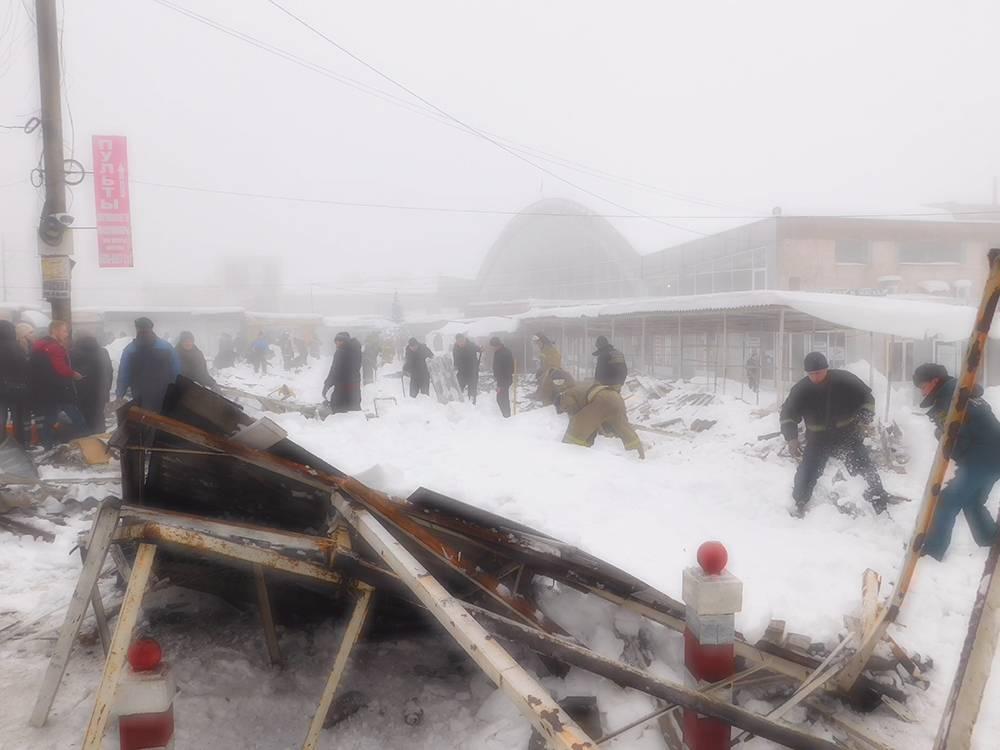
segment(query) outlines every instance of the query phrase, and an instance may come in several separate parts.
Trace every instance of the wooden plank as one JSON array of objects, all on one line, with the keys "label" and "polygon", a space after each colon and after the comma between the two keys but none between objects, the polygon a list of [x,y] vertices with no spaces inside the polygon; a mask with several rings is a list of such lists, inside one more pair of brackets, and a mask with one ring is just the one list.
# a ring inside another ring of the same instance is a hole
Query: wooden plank
[{"label": "wooden plank", "polygon": [[112,501],[104,501],[92,526],[87,546],[90,551],[66,610],[66,615],[44,677],[29,721],[33,727],[42,727],[45,723],[65,671],[73,644],[77,637],[114,533],[119,517],[119,505]]},{"label": "wooden plank", "polygon": [[156,554],[156,546],[151,544],[140,544],[133,567],[133,571],[125,594],[100,683],[98,687],[95,703],[85,735],[82,750],[100,750],[104,734],[112,709],[112,705],[132,638],[132,634],[141,609],[142,601]]},{"label": "wooden plank", "polygon": [[980,366],[984,358],[990,329],[1000,300],[1000,249],[991,249],[988,254],[989,271],[972,332],[966,347],[966,355],[962,371],[956,374],[958,381],[929,474],[915,525],[907,546],[893,595],[874,624],[874,631],[863,641],[850,665],[840,676],[839,686],[848,691],[861,674],[889,626],[897,617],[914,578],[924,542],[933,521],[949,463],[967,412],[968,403],[977,379]]},{"label": "wooden plank", "polygon": [[510,619],[473,605],[465,605],[477,618],[487,623],[497,634],[529,647],[539,653],[554,657],[608,679],[623,687],[633,689],[718,719],[794,750],[840,750],[836,744],[746,710],[727,702],[657,677],[634,667],[606,658],[570,640],[526,627]]},{"label": "wooden plank", "polygon": [[357,532],[390,567],[492,681],[502,689],[554,750],[593,750],[593,743],[538,682],[522,668],[443,586],[436,580],[370,512],[354,505],[337,492],[332,495],[333,505]]},{"label": "wooden plank", "polygon": [[359,638],[365,620],[370,609],[373,592],[371,587],[364,585],[359,589],[359,595],[337,652],[333,667],[326,684],[317,709],[311,722],[306,739],[303,745],[303,750],[316,750],[319,746],[319,737],[328,714],[335,694],[345,671],[348,658]]},{"label": "wooden plank", "polygon": [[863,575],[862,586],[862,602],[860,623],[859,642],[864,640],[865,635],[875,626],[879,603],[879,594],[881,583],[881,576],[875,571],[871,569],[866,569]]},{"label": "wooden plank", "polygon": [[[91,605],[94,612],[98,635],[102,646],[103,654],[107,655],[110,644],[110,635],[107,614],[104,607],[99,585],[99,581],[95,581],[91,594]],[[82,564],[86,564],[86,557],[87,553],[85,545],[81,544],[79,548]]]},{"label": "wooden plank", "polygon": [[283,664],[276,631],[263,567],[255,562],[253,566],[258,607],[263,629],[270,662],[272,666],[279,666]]},{"label": "wooden plank", "polygon": [[[853,635],[849,635],[840,642],[814,671],[806,681],[780,706],[767,714],[768,719],[775,721],[781,719],[801,703],[829,682],[843,668],[843,663],[834,663],[835,659],[853,639]],[[742,733],[733,742],[745,741],[754,735],[747,733]]]},{"label": "wooden plank", "polygon": [[985,565],[955,677],[953,681],[934,745],[934,750],[968,750],[971,746],[972,738],[1000,636],[1000,576],[997,571],[1000,566],[1000,541],[994,543]]}]

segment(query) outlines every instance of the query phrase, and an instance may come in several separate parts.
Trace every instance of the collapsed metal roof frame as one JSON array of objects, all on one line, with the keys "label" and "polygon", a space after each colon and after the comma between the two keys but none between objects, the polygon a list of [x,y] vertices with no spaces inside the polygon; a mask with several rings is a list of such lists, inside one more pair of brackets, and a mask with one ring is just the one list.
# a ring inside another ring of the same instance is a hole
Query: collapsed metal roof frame
[{"label": "collapsed metal roof frame", "polygon": [[[230,437],[252,420],[222,397],[181,378],[172,390],[167,409],[173,416],[162,416],[130,405],[123,408],[115,444],[121,451],[125,505],[105,503],[93,525],[87,557],[31,720],[37,727],[45,722],[75,638],[94,594],[98,572],[112,544],[139,544],[125,600],[110,647],[85,746],[98,748],[156,550],[212,557],[254,572],[263,608],[269,608],[262,574],[265,569],[357,593],[357,604],[304,747],[315,747],[324,716],[371,603],[370,589],[401,593],[431,614],[495,684],[505,691],[552,748],[579,750],[595,746],[539,684],[496,641],[487,629],[525,644],[547,658],[576,665],[628,687],[720,719],[791,748],[833,748],[837,745],[700,692],[657,678],[627,664],[603,658],[572,640],[536,604],[527,586],[537,574],[619,605],[675,630],[684,630],[684,606],[620,570],[546,535],[424,489],[407,501],[391,498],[346,475],[287,440],[265,450],[252,449]],[[753,666],[814,689],[820,661],[779,646],[747,643],[740,637],[735,651]],[[220,490],[231,477],[270,499],[271,509],[256,508],[256,497],[233,497]],[[230,517],[236,509],[259,514],[280,509],[288,515],[260,523],[237,523]],[[172,493],[188,492],[204,507],[169,508]],[[887,689],[864,679],[861,688],[878,696]],[[327,522],[317,531],[313,514],[321,508]],[[178,487],[178,469],[187,481]]]}]

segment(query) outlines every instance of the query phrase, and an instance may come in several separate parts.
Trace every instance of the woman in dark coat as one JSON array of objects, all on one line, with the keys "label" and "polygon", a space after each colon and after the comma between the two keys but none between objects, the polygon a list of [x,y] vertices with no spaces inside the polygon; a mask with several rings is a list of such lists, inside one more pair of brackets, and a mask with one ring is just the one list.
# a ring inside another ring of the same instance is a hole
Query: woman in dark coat
[{"label": "woman in dark coat", "polygon": [[208,388],[215,388],[217,384],[213,377],[209,374],[205,357],[195,343],[193,334],[188,331],[182,331],[178,338],[176,349],[180,364],[180,374]]},{"label": "woman in dark coat", "polygon": [[94,336],[84,334],[75,338],[71,353],[71,361],[74,371],[79,372],[82,377],[76,384],[77,397],[80,410],[86,421],[87,429],[90,434],[100,434],[106,431],[105,413],[113,378],[112,362],[108,353],[98,342]]},{"label": "woman in dark coat", "polygon": [[4,430],[0,437],[0,443],[4,438],[8,421],[13,423],[14,438],[24,447],[24,425],[28,394],[28,365],[26,355],[17,340],[15,328],[11,322],[2,319],[0,323],[0,429]]}]

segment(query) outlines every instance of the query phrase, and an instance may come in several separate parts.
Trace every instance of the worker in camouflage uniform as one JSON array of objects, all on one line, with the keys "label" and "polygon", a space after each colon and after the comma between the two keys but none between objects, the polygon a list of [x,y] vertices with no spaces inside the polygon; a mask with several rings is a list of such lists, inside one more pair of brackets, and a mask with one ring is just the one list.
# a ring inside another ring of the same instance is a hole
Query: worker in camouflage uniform
[{"label": "worker in camouflage uniform", "polygon": [[537,333],[532,338],[539,351],[540,367],[536,373],[537,383],[537,389],[534,397],[541,401],[542,405],[546,406],[553,403],[557,391],[552,381],[558,378],[571,383],[572,379],[562,369],[562,359],[561,354],[552,341],[543,333]]},{"label": "worker in camouflage uniform", "polygon": [[[861,474],[869,485],[864,494],[877,513],[885,511],[888,497],[864,439],[864,428],[874,420],[875,404],[871,389],[855,375],[846,370],[830,369],[826,357],[820,352],[811,352],[804,359],[806,376],[792,387],[780,411],[781,431],[794,458],[801,459],[795,475],[793,494],[795,505],[794,515],[801,516],[830,457],[842,458],[851,476]],[[799,440],[798,423],[805,421],[807,439],[804,451]]]},{"label": "worker in camouflage uniform", "polygon": [[579,445],[589,447],[593,445],[596,435],[603,429],[615,435],[621,439],[626,450],[636,450],[641,458],[645,458],[643,446],[634,429],[628,421],[624,401],[619,393],[609,386],[591,383],[569,385],[557,394],[554,402],[558,413],[566,413],[570,415],[570,422],[563,439],[564,443]]},{"label": "worker in camouflage uniform", "polygon": [[[966,417],[959,431],[952,455],[952,460],[956,468],[954,477],[942,488],[932,524],[921,549],[921,554],[942,560],[950,544],[953,530],[958,514],[963,511],[975,542],[981,546],[991,546],[998,536],[998,524],[986,505],[993,487],[1000,478],[1000,423],[987,402],[982,398],[983,390],[977,383],[968,402]],[[939,364],[925,363],[916,368],[912,380],[923,396],[921,407],[928,409],[927,414],[936,427],[940,438],[958,381],[949,375],[945,367]]]}]

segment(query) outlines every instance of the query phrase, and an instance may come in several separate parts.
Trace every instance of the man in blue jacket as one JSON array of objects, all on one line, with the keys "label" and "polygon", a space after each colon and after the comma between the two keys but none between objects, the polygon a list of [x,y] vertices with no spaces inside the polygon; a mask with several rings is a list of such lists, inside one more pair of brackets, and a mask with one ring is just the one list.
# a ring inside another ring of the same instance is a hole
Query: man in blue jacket
[{"label": "man in blue jacket", "polygon": [[116,394],[119,399],[124,398],[127,392],[131,391],[132,398],[139,407],[160,413],[168,385],[174,382],[180,373],[180,362],[175,349],[166,341],[154,333],[154,324],[149,318],[141,317],[135,320],[136,337],[123,351],[118,372]]},{"label": "man in blue jacket", "polygon": [[[920,553],[942,560],[948,548],[958,514],[963,511],[974,539],[981,546],[992,546],[998,534],[997,523],[985,506],[994,485],[1000,477],[1000,424],[988,403],[982,398],[983,390],[978,384],[971,394],[964,423],[961,428],[951,457],[956,467],[955,477],[942,489],[932,524]],[[913,381],[924,397],[920,407],[928,409],[927,415],[935,425],[940,437],[957,384],[956,378],[949,376],[946,367],[926,362],[915,369]]]}]

